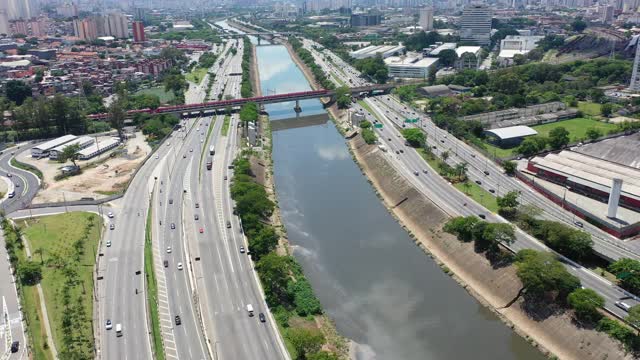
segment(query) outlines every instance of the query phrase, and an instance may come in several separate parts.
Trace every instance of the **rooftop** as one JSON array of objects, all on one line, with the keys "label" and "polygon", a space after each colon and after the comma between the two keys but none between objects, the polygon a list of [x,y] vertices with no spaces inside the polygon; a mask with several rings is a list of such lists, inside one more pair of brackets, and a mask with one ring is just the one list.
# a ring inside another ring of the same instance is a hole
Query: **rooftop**
[{"label": "rooftop", "polygon": [[513,126],[509,127],[486,130],[486,132],[490,133],[502,140],[528,136],[537,135],[538,133],[537,131],[527,126],[517,125],[519,126]]},{"label": "rooftop", "polygon": [[636,134],[608,139],[574,148],[573,150],[579,153],[635,168],[640,169],[640,133],[636,133]]},{"label": "rooftop", "polygon": [[471,53],[477,56],[481,50],[481,46],[461,46],[455,49],[457,54],[460,58],[463,54],[467,53]]}]

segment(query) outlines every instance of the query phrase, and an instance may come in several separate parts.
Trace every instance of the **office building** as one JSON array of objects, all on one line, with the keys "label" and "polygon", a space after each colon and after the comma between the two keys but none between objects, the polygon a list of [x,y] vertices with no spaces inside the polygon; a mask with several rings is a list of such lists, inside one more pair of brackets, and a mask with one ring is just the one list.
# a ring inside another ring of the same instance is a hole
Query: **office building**
[{"label": "office building", "polygon": [[108,15],[106,24],[107,34],[116,38],[128,38],[128,24],[126,16],[120,13],[112,13]]},{"label": "office building", "polygon": [[426,58],[412,57],[394,57],[385,58],[385,64],[387,65],[389,78],[419,78],[426,79],[429,74],[429,72],[436,68],[436,65],[439,59],[430,57]]},{"label": "office building", "polygon": [[142,21],[134,21],[132,24],[134,42],[139,43],[144,42],[145,40],[144,25]]},{"label": "office building", "polygon": [[0,9],[0,34],[3,34],[8,35],[10,32],[9,21],[7,11],[3,9]]},{"label": "office building", "polygon": [[419,26],[425,31],[431,31],[433,28],[433,8],[428,7],[426,8],[420,8],[419,11]]},{"label": "office building", "polygon": [[350,19],[350,23],[351,27],[359,27],[372,26],[379,25],[382,20],[382,16],[379,14],[364,14],[352,14]]},{"label": "office building", "polygon": [[465,6],[460,22],[460,41],[474,43],[480,45],[489,45],[490,41],[492,14],[491,8],[483,4],[474,4]]}]

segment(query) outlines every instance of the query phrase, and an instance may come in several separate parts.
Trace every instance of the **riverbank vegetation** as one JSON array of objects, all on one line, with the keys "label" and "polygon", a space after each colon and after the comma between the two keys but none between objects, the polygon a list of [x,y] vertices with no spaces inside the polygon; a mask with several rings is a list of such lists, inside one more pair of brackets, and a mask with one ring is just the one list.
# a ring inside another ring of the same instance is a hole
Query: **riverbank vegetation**
[{"label": "riverbank vegetation", "polygon": [[236,209],[242,221],[242,225],[249,242],[249,250],[253,259],[256,263],[256,269],[263,286],[267,303],[277,322],[288,349],[293,359],[316,359],[329,360],[338,359],[337,355],[322,349],[327,340],[320,329],[314,326],[315,322],[311,321],[311,327],[308,318],[322,314],[322,308],[302,270],[294,257],[277,251],[279,236],[269,220],[275,209],[275,205],[270,199],[263,186],[255,182],[249,159],[245,157],[234,160],[235,174],[231,187],[231,195],[236,203]]},{"label": "riverbank vegetation", "polygon": [[317,65],[315,60],[311,52],[303,48],[302,42],[295,37],[288,37],[288,42],[296,53],[300,58],[307,66],[311,71],[315,78],[322,88],[327,89],[334,89],[335,85],[331,82],[326,74],[319,65]]},{"label": "riverbank vegetation", "polygon": [[251,65],[254,60],[253,55],[252,45],[250,40],[248,36],[244,36],[242,41],[243,41],[242,73],[241,90],[241,97],[246,98],[253,96],[253,88],[251,80]]}]

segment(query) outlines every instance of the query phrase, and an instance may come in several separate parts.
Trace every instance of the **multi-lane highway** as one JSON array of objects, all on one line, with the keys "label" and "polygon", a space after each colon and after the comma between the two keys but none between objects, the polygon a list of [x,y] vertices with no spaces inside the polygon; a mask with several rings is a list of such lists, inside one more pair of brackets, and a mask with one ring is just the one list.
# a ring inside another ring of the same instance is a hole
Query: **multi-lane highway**
[{"label": "multi-lane highway", "polygon": [[7,214],[28,206],[35,196],[40,186],[40,180],[33,173],[18,168],[11,165],[11,159],[19,152],[26,151],[34,145],[25,143],[20,146],[5,149],[0,156],[0,175],[8,178],[10,183],[8,191],[14,191],[15,194],[13,198],[6,198],[0,206],[6,215]]},{"label": "multi-lane highway", "polygon": [[[386,155],[392,165],[411,183],[421,192],[433,201],[451,216],[464,215],[483,215],[490,221],[506,222],[500,216],[490,213],[482,206],[466,196],[438,175],[415,150],[405,146],[400,129],[407,126],[419,126],[427,132],[429,144],[437,154],[448,150],[450,156],[449,163],[454,164],[463,161],[469,164],[468,173],[472,180],[479,180],[487,190],[491,189],[502,195],[511,190],[521,191],[520,203],[531,203],[543,209],[545,218],[560,220],[572,225],[572,216],[515,179],[505,175],[501,169],[470,147],[435,126],[426,115],[401,103],[393,96],[386,95],[364,100],[373,113],[355,104],[355,108],[365,113],[370,120],[378,119],[383,125],[383,129],[378,129],[379,140],[389,151]],[[360,86],[368,84],[355,69],[327,50],[323,50],[321,55],[316,49],[319,45],[304,39],[303,44],[314,56],[319,64],[330,74],[330,78],[339,86],[343,80],[354,86]],[[579,265],[567,260],[566,265],[569,271],[579,277],[584,286],[596,290],[606,298],[606,308],[620,316],[627,315],[614,305],[615,301],[628,296],[623,290]],[[615,259],[622,257],[638,258],[637,254],[598,229],[593,227],[584,227],[594,236],[595,249],[605,253]],[[536,239],[518,229],[516,242],[513,246],[514,250],[529,248],[550,251],[547,247]],[[422,120],[415,125],[404,124],[404,118],[417,117]],[[629,304],[634,305],[639,302],[632,299],[626,299]]]}]

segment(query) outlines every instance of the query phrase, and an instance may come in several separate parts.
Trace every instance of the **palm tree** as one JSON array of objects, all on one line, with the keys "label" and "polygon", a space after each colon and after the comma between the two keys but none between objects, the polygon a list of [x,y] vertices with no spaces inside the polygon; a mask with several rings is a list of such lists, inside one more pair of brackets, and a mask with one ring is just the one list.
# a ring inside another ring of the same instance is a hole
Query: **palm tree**
[{"label": "palm tree", "polygon": [[446,162],[446,161],[449,157],[449,153],[448,151],[444,151],[441,155],[443,161]]},{"label": "palm tree", "polygon": [[466,178],[466,173],[468,166],[469,165],[465,162],[461,162],[463,163],[458,163],[455,167],[456,172],[461,180]]},{"label": "palm tree", "polygon": [[41,264],[43,264],[43,257],[44,249],[41,247],[38,248],[34,250],[34,254],[38,254],[40,256],[41,260]]}]

